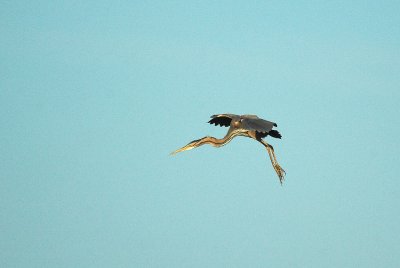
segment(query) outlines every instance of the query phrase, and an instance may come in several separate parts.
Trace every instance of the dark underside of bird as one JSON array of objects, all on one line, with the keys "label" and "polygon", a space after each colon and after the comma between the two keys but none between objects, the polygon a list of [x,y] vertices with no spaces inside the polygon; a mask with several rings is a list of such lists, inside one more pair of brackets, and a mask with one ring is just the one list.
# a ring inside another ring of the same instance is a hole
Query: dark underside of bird
[{"label": "dark underside of bird", "polygon": [[279,139],[283,136],[278,131],[273,129],[273,127],[278,127],[276,123],[262,119],[255,115],[246,115],[224,114],[216,114],[218,115],[213,115],[208,123],[225,127],[229,127],[227,134],[221,139],[208,136],[192,141],[183,147],[171,153],[173,155],[185,151],[190,150],[205,144],[209,144],[215,147],[220,147],[225,145],[237,136],[242,136],[254,139],[263,145],[266,149],[269,155],[272,165],[278,175],[281,185],[283,181],[286,173],[277,162],[274,150],[274,148],[263,139],[269,136]]}]

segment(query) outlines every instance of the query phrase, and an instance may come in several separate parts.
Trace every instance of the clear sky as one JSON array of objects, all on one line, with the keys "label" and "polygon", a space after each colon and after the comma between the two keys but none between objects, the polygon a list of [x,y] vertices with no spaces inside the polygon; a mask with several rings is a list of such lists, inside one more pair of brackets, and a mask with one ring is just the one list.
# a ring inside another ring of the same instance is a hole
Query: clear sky
[{"label": "clear sky", "polygon": [[[5,1],[0,6],[0,267],[400,267],[400,163],[399,159],[400,111],[400,3],[396,1],[79,1]],[[171,157],[169,153],[194,139],[209,135],[222,137],[227,130],[205,124],[214,113],[256,114],[277,124],[283,140],[270,140],[288,177],[281,187],[264,148],[252,140],[239,137],[223,148],[203,147]]]}]

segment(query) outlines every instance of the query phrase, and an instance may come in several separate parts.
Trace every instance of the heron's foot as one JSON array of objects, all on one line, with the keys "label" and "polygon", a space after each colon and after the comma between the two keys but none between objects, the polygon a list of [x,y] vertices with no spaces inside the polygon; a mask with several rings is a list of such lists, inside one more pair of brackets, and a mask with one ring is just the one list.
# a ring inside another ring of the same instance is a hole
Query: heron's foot
[{"label": "heron's foot", "polygon": [[284,178],[286,174],[285,170],[277,163],[273,164],[273,166],[279,178],[281,185],[282,185]]}]

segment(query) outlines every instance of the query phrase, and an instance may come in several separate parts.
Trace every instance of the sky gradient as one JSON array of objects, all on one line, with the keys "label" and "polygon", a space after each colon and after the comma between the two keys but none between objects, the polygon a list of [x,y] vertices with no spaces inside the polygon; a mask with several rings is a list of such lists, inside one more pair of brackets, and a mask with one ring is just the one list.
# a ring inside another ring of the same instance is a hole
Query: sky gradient
[{"label": "sky gradient", "polygon": [[[400,164],[399,160],[400,108],[400,5],[398,1],[286,1],[99,1],[1,1],[0,6],[0,151],[0,267],[400,267]],[[254,114],[277,123],[283,140],[268,139],[275,149],[279,162],[288,174],[282,188],[262,145],[240,136],[223,148],[203,147],[173,156],[168,154],[190,141],[208,135],[223,137],[227,129],[208,125],[209,116],[218,113]]]}]

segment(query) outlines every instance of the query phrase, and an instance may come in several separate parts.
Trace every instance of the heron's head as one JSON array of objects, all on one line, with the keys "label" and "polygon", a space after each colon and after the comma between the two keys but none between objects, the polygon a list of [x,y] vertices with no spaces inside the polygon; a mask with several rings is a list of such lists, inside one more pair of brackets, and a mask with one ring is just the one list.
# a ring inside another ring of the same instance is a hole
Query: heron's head
[{"label": "heron's head", "polygon": [[174,155],[180,152],[181,152],[185,151],[190,150],[197,147],[198,143],[201,140],[195,140],[191,142],[185,146],[171,153],[171,155]]},{"label": "heron's head", "polygon": [[239,120],[235,121],[234,120],[233,125],[234,127],[239,128],[241,124],[241,121]]}]

